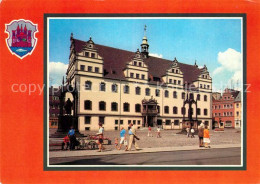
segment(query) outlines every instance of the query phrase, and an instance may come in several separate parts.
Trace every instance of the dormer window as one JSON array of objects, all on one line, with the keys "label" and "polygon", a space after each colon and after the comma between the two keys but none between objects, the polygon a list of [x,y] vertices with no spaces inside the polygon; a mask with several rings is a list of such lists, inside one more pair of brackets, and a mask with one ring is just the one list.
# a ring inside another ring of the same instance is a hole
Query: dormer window
[{"label": "dormer window", "polygon": [[85,57],[89,57],[89,52],[85,52]]},{"label": "dormer window", "polygon": [[137,62],[135,60],[134,62],[134,66],[137,66]]},{"label": "dormer window", "polygon": [[172,69],[172,73],[175,73],[175,69]]},{"label": "dormer window", "polygon": [[140,68],[142,65],[142,63],[140,61],[139,64]]},{"label": "dormer window", "polygon": [[176,73],[178,73],[180,71],[176,69]]},{"label": "dormer window", "polygon": [[91,53],[91,58],[95,58],[95,53]]},{"label": "dormer window", "polygon": [[130,78],[134,78],[134,73],[130,73]]}]

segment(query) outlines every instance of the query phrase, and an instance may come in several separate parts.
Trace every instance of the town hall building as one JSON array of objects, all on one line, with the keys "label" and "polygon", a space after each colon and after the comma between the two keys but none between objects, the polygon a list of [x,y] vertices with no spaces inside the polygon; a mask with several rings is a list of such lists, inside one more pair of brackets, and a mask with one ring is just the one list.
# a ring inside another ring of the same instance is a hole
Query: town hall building
[{"label": "town hall building", "polygon": [[[78,96],[77,111],[79,131],[94,130],[98,130],[98,123],[103,123],[104,130],[119,130],[122,126],[126,128],[129,123],[133,123],[137,128],[152,126],[160,126],[164,129],[180,129],[186,124],[185,119],[188,115],[188,105],[184,105],[185,98],[193,98],[197,103],[197,107],[193,103],[191,111],[192,117],[198,119],[199,123],[202,122],[206,125],[212,126],[211,98],[212,100],[212,80],[206,66],[199,68],[196,63],[192,65],[179,62],[176,58],[170,60],[154,57],[149,55],[149,46],[147,37],[144,35],[140,48],[133,52],[98,44],[91,38],[87,41],[75,39],[72,33],[70,39],[71,43],[70,48],[69,63],[66,75],[66,82],[72,86],[77,86]],[[72,99],[72,96],[67,95],[67,99]]]}]

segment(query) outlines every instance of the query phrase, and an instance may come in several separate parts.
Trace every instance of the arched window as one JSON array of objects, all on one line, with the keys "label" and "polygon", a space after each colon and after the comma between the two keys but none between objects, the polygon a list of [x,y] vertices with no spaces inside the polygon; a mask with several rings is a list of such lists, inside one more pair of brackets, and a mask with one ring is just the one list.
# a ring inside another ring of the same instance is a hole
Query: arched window
[{"label": "arched window", "polygon": [[124,93],[129,94],[129,87],[130,86],[126,85],[124,87]]},{"label": "arched window", "polygon": [[186,108],[184,107],[182,107],[181,112],[182,110],[182,115],[185,115],[186,113]]},{"label": "arched window", "polygon": [[182,99],[185,99],[185,94],[186,93],[182,92]]},{"label": "arched window", "polygon": [[141,93],[141,88],[140,87],[136,87],[135,89],[136,93],[136,95],[140,95]]},{"label": "arched window", "polygon": [[175,105],[173,108],[173,114],[178,114],[178,109]]},{"label": "arched window", "polygon": [[106,89],[106,84],[103,82],[101,82],[100,85],[100,91],[105,91]]},{"label": "arched window", "polygon": [[190,93],[190,99],[194,99],[194,94],[192,93]]},{"label": "arched window", "polygon": [[165,114],[169,114],[169,106],[165,106],[164,108],[164,112]]},{"label": "arched window", "polygon": [[106,102],[102,101],[100,102],[99,103],[99,110],[104,111],[106,110]]},{"label": "arched window", "polygon": [[197,94],[197,101],[200,101],[200,94]]},{"label": "arched window", "polygon": [[148,88],[145,89],[146,96],[150,96],[150,89]]},{"label": "arched window", "polygon": [[116,93],[118,89],[117,84],[113,84],[111,89],[113,93],[114,91]]},{"label": "arched window", "polygon": [[175,90],[173,93],[173,98],[177,98],[177,92]]},{"label": "arched window", "polygon": [[130,107],[129,102],[128,104],[127,102],[123,104],[124,112],[129,112],[130,111]]},{"label": "arched window", "polygon": [[207,101],[207,95],[204,95],[204,101]]},{"label": "arched window", "polygon": [[89,100],[85,100],[84,103],[84,109],[87,110],[92,110],[92,102]]},{"label": "arched window", "polygon": [[91,90],[92,86],[92,82],[90,81],[85,81],[85,90]]},{"label": "arched window", "polygon": [[140,104],[136,104],[135,107],[135,112],[141,112],[141,105]]},{"label": "arched window", "polygon": [[111,105],[111,111],[118,111],[118,103],[114,102],[112,102]]},{"label": "arched window", "polygon": [[169,96],[169,91],[167,90],[165,90],[165,97],[168,98]]}]

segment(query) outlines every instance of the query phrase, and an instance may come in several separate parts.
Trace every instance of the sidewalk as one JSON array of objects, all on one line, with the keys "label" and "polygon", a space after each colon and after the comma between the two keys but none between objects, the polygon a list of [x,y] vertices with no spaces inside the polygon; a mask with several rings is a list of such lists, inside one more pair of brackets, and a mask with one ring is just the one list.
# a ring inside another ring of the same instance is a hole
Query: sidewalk
[{"label": "sidewalk", "polygon": [[[97,150],[80,150],[68,151],[70,150],[62,151],[55,151],[49,152],[49,158],[69,157],[84,156],[92,156],[109,155],[128,154],[150,153],[155,152],[162,152],[177,151],[181,151],[200,150],[209,150],[206,148],[202,147],[198,147],[198,145],[194,146],[190,146],[172,147],[166,147],[146,148],[141,148],[141,150],[137,151],[128,151],[111,149],[106,149],[105,151],[101,152],[97,152]],[[241,144],[220,144],[218,145],[211,145],[211,149],[226,148],[230,148],[241,147]]]}]

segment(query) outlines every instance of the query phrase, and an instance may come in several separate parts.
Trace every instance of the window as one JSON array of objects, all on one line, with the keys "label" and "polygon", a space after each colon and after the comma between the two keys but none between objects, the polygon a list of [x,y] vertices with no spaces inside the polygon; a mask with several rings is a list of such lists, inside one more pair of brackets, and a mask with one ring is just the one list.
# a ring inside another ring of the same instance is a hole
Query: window
[{"label": "window", "polygon": [[141,105],[140,104],[136,104],[135,107],[135,112],[141,112]]},{"label": "window", "polygon": [[239,104],[237,102],[236,107],[239,108]]},{"label": "window", "polygon": [[200,84],[200,88],[202,88],[202,84]]},{"label": "window", "polygon": [[134,62],[134,66],[137,66],[137,62],[135,60]]},{"label": "window", "polygon": [[173,93],[173,98],[177,98],[177,92],[175,90]]},{"label": "window", "polygon": [[199,108],[197,108],[197,115],[201,115],[201,109]]},{"label": "window", "polygon": [[118,124],[118,120],[115,120],[115,124],[117,125]]},{"label": "window", "polygon": [[192,93],[190,93],[190,99],[194,100],[192,99],[194,99],[194,94]]},{"label": "window", "polygon": [[220,104],[219,106],[219,110],[221,108]]},{"label": "window", "polygon": [[112,102],[111,105],[111,111],[118,111],[118,103],[114,102]]},{"label": "window", "polygon": [[92,66],[88,66],[88,72],[92,72]]},{"label": "window", "polygon": [[160,95],[160,90],[158,89],[155,90],[155,94],[158,98]]},{"label": "window", "polygon": [[172,69],[172,73],[175,73],[175,69]]},{"label": "window", "polygon": [[178,126],[179,124],[179,120],[174,120],[174,126]]},{"label": "window", "polygon": [[140,62],[138,63],[141,68],[142,64],[142,63]]},{"label": "window", "polygon": [[135,125],[136,124],[136,120],[133,120],[133,124]]},{"label": "window", "polygon": [[186,93],[182,92],[182,99],[185,99],[185,94]]},{"label": "window", "polygon": [[125,103],[123,104],[124,112],[129,112],[130,111],[130,107],[129,103]]},{"label": "window", "polygon": [[169,79],[169,83],[172,83],[172,79]]},{"label": "window", "polygon": [[165,90],[165,97],[168,98],[169,96],[169,91],[167,90]]},{"label": "window", "polygon": [[129,94],[129,87],[130,86],[126,85],[124,87],[124,93]]},{"label": "window", "polygon": [[197,94],[197,101],[200,101],[200,94]]},{"label": "window", "polygon": [[205,121],[205,126],[208,126],[209,124],[209,122],[207,121]]},{"label": "window", "polygon": [[120,125],[123,125],[123,120],[120,120]]},{"label": "window", "polygon": [[221,116],[221,113],[219,113],[219,116]]},{"label": "window", "polygon": [[178,81],[178,85],[181,85],[181,81],[179,79]]},{"label": "window", "polygon": [[91,90],[92,86],[92,82],[90,81],[85,81],[85,90]]},{"label": "window", "polygon": [[150,89],[148,88],[145,89],[146,96],[150,96]]},{"label": "window", "polygon": [[207,89],[211,88],[209,87],[211,86],[207,85]]},{"label": "window", "polygon": [[106,87],[106,84],[103,82],[101,82],[100,85],[100,91],[105,91]]},{"label": "window", "polygon": [[118,130],[118,129],[117,125],[115,128],[114,126],[114,130]]},{"label": "window", "polygon": [[136,93],[136,95],[140,95],[141,93],[141,88],[140,87],[136,87],[135,89]]},{"label": "window", "polygon": [[97,67],[95,67],[95,73],[99,73],[99,68]]},{"label": "window", "polygon": [[90,127],[85,127],[85,131],[89,131],[90,129]]},{"label": "window", "polygon": [[85,100],[84,103],[84,109],[87,110],[92,110],[92,102],[89,100]]},{"label": "window", "polygon": [[132,123],[131,122],[131,120],[128,120],[128,124]]},{"label": "window", "polygon": [[142,79],[144,80],[145,79],[145,75],[142,74]]},{"label": "window", "polygon": [[91,53],[91,58],[95,58],[95,53]]},{"label": "window", "polygon": [[178,109],[175,105],[173,108],[173,114],[178,114]]},{"label": "window", "polygon": [[137,75],[136,73],[136,77],[138,80],[140,75],[138,73]]},{"label": "window", "polygon": [[224,112],[223,115],[226,116],[226,112]]},{"label": "window", "polygon": [[230,121],[226,121],[225,123],[225,127],[232,127],[232,122]]},{"label": "window", "polygon": [[80,65],[80,70],[83,71],[85,70],[85,65]]},{"label": "window", "polygon": [[204,83],[204,88],[206,88],[206,85]]},{"label": "window", "polygon": [[237,110],[236,115],[239,116],[239,111],[238,112]]},{"label": "window", "polygon": [[208,110],[206,109],[204,109],[204,115],[208,115]]},{"label": "window", "polygon": [[85,116],[85,124],[90,124],[91,122],[91,116]]},{"label": "window", "polygon": [[174,80],[174,84],[176,84],[176,80]]},{"label": "window", "polygon": [[167,125],[171,125],[171,120],[166,120],[165,124]]},{"label": "window", "polygon": [[164,112],[165,114],[169,114],[169,106],[165,106],[164,108]]},{"label": "window", "polygon": [[105,122],[105,117],[103,116],[99,116],[99,123],[104,124]]},{"label": "window", "polygon": [[116,94],[117,90],[117,84],[113,84],[111,89],[113,93],[114,91]]},{"label": "window", "polygon": [[207,95],[204,95],[204,101],[207,101]]},{"label": "window", "polygon": [[85,56],[88,57],[89,57],[89,52],[85,52]]},{"label": "window", "polygon": [[160,106],[157,106],[157,112],[160,113]]},{"label": "window", "polygon": [[192,115],[193,115],[193,111],[194,113],[193,108],[192,108],[188,110],[191,114]]},{"label": "window", "polygon": [[230,112],[230,116],[234,115],[232,113],[232,112]]},{"label": "window", "polygon": [[130,73],[130,78],[134,78],[134,73]]},{"label": "window", "polygon": [[99,110],[104,111],[106,110],[106,102],[102,101],[100,102],[99,103]]},{"label": "window", "polygon": [[182,107],[181,112],[182,110],[182,115],[185,115],[186,113],[186,108],[184,107]]},{"label": "window", "polygon": [[176,73],[179,73],[179,70],[176,69]]}]

